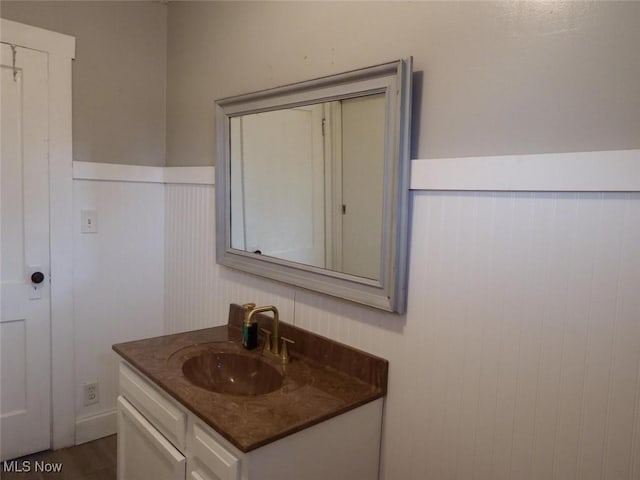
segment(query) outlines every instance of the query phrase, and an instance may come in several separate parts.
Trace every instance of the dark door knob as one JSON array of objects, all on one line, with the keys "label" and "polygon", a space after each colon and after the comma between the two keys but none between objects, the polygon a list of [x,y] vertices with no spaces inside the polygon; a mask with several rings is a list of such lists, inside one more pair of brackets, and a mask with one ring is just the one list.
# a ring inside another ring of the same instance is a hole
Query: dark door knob
[{"label": "dark door knob", "polygon": [[31,276],[31,282],[34,284],[39,284],[43,282],[45,278],[44,274],[41,272],[34,272]]}]

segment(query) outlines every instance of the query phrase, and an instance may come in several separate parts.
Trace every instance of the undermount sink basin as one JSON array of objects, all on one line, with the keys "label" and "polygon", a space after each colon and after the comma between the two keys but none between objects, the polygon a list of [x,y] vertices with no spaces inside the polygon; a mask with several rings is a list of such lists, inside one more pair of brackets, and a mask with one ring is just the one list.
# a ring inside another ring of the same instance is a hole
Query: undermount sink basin
[{"label": "undermount sink basin", "polygon": [[245,396],[260,395],[272,392],[280,388],[283,382],[283,375],[279,370],[258,357],[229,352],[223,352],[205,351],[184,361],[182,368],[183,374],[192,384],[210,391],[219,393]]}]

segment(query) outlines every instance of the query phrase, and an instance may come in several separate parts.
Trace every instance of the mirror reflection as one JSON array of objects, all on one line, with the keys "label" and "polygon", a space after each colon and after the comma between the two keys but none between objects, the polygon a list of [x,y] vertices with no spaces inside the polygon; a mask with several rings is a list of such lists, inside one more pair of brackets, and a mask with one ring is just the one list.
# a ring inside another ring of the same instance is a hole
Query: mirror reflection
[{"label": "mirror reflection", "polygon": [[230,121],[231,225],[231,248],[251,252],[379,281],[381,275],[384,191],[385,139],[385,94],[381,93],[232,117]]}]

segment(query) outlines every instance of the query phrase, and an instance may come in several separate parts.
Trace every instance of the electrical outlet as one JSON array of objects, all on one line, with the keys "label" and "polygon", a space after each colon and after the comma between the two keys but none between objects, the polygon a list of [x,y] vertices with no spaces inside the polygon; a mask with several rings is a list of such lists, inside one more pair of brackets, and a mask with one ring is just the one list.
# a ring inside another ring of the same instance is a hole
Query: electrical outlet
[{"label": "electrical outlet", "polygon": [[84,402],[84,406],[88,406],[99,402],[99,394],[98,381],[83,384]]}]

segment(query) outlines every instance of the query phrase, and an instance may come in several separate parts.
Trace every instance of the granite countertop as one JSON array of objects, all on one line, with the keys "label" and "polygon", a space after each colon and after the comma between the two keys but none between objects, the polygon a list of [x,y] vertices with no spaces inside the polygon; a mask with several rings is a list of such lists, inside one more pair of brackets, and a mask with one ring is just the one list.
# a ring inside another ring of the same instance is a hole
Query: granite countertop
[{"label": "granite countertop", "polygon": [[[388,361],[298,328],[280,321],[280,334],[297,342],[289,348],[290,360],[289,365],[281,366],[277,360],[262,355],[263,338],[256,350],[246,351],[240,346],[243,311],[240,306],[231,304],[228,325],[112,345],[113,350],[163,390],[200,418],[243,452],[247,452],[386,395]],[[225,350],[236,350],[245,355],[254,355],[269,363],[285,375],[282,387],[270,393],[252,396],[242,396],[212,392],[191,384],[182,373],[182,363],[190,351],[206,349],[213,342]],[[259,327],[270,328],[272,320],[268,315],[258,314]]]}]

